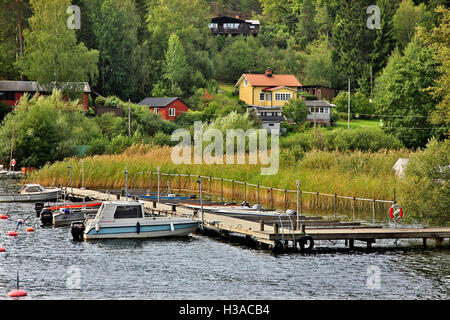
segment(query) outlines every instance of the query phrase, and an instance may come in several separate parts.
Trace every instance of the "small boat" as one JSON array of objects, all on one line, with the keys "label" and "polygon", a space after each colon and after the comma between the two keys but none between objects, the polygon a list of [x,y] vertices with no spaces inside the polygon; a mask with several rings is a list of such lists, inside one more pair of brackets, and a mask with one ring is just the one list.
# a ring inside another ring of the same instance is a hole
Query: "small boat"
[{"label": "small boat", "polygon": [[176,236],[186,236],[192,233],[199,227],[200,223],[192,219],[186,218],[175,218],[163,216],[157,216],[146,214],[144,208],[144,201],[108,201],[103,203],[94,218],[87,219],[83,222],[74,222],[71,226],[71,232],[74,240],[109,239],[136,238],[172,237]]},{"label": "small boat", "polygon": [[[166,196],[161,196],[160,194],[159,199],[162,200],[184,200],[189,199],[189,196],[178,196],[174,194],[169,194]],[[140,195],[137,197],[144,199],[157,200],[159,196],[155,195]]]},{"label": "small boat", "polygon": [[91,216],[96,214],[102,203],[103,202],[97,201],[88,201],[90,202],[67,203],[61,203],[48,206],[44,206],[40,211],[40,218],[43,225],[66,226],[70,226],[72,222],[83,221],[87,218]]},{"label": "small boat", "polygon": [[0,202],[26,202],[49,201],[56,200],[62,194],[62,190],[57,188],[45,188],[38,184],[26,184],[16,193],[0,194]]}]

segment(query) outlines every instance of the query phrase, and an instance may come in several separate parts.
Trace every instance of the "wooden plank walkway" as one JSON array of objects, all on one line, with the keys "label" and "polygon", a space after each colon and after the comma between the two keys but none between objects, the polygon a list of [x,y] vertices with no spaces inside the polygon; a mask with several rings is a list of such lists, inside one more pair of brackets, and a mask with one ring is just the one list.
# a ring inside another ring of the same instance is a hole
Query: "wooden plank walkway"
[{"label": "wooden plank walkway", "polygon": [[[278,223],[274,217],[260,217],[258,221],[253,221],[259,218],[246,219],[242,216],[233,216],[215,213],[204,210],[203,215],[204,226],[203,230],[205,234],[215,233],[224,237],[230,237],[235,234],[245,238],[260,248],[273,249],[277,247],[277,242],[283,241],[283,247],[289,246],[289,241],[295,250],[299,239],[304,236],[304,232],[295,226],[296,216],[291,216],[291,220],[285,217]],[[424,247],[427,239],[435,239],[437,247],[445,238],[450,238],[450,227],[430,228],[384,228],[372,226],[363,226],[356,223],[343,223],[339,221],[321,221],[321,217],[312,217],[300,216],[299,220],[307,234],[315,240],[346,240],[351,248],[355,240],[366,242],[368,247],[378,239],[423,239]],[[159,213],[187,217],[202,221],[201,211],[190,208],[171,204],[158,203],[154,201],[144,201],[147,210]],[[125,198],[118,195],[104,193],[91,190],[73,188],[73,195],[80,197],[88,197],[94,200],[124,200]]]}]

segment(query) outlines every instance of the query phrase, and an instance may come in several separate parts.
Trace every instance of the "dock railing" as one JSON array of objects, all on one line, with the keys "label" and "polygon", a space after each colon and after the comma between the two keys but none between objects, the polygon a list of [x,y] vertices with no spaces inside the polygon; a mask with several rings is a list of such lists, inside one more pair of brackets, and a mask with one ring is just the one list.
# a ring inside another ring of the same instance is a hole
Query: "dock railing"
[{"label": "dock railing", "polygon": [[[144,186],[149,186],[149,191],[164,190],[169,189],[173,191],[199,193],[199,184],[194,182],[201,178],[203,182],[203,188],[202,193],[216,196],[218,200],[223,202],[226,200],[252,202],[262,206],[268,206],[273,209],[278,208],[286,210],[289,209],[296,209],[301,216],[304,208],[312,210],[332,211],[335,218],[339,209],[351,210],[354,219],[356,210],[372,211],[374,221],[377,208],[386,211],[391,205],[396,203],[394,189],[393,200],[383,200],[374,198],[367,198],[318,192],[306,191],[301,189],[301,181],[297,179],[297,190],[265,186],[258,184],[240,181],[232,179],[208,176],[178,173],[151,172],[139,172],[143,180],[146,174],[150,175],[148,184],[144,182],[139,185]],[[135,174],[133,189],[136,190],[137,183]],[[253,192],[249,189],[253,187]]]}]

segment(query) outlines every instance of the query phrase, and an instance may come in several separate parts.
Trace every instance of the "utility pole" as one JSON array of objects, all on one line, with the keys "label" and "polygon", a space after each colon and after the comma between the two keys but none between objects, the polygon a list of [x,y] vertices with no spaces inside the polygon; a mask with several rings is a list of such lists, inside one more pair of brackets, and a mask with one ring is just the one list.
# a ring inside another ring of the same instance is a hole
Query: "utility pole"
[{"label": "utility pole", "polygon": [[71,192],[73,196],[73,191],[72,176],[72,167],[70,166],[66,167],[70,169],[70,178]]},{"label": "utility pole", "polygon": [[348,130],[350,130],[350,92],[351,94],[350,89],[350,77],[348,80]]},{"label": "utility pole", "polygon": [[373,81],[372,66],[370,66],[370,97],[369,102],[372,102],[372,91]]},{"label": "utility pole", "polygon": [[131,113],[130,108],[131,110],[130,105],[130,98],[128,101],[128,136],[131,137]]},{"label": "utility pole", "polygon": [[126,201],[128,201],[128,169],[126,169],[125,172],[122,173],[126,174],[126,191],[125,198],[126,196]]},{"label": "utility pole", "polygon": [[313,106],[314,110],[313,116],[314,120],[313,119],[314,123],[314,138],[315,140],[317,131],[316,116],[316,105],[314,102]]}]

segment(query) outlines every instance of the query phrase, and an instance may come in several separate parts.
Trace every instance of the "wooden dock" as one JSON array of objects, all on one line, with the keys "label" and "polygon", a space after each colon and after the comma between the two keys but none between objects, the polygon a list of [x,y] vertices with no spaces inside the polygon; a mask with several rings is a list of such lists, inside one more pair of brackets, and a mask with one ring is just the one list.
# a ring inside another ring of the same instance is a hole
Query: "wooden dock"
[{"label": "wooden dock", "polygon": [[[269,217],[263,215],[250,217],[242,215],[218,214],[204,210],[202,215],[199,209],[194,209],[174,204],[159,203],[155,201],[144,201],[146,210],[159,214],[188,217],[195,219],[203,223],[202,234],[210,236],[219,237],[232,241],[242,242],[248,246],[276,251],[289,251],[306,250],[300,244],[306,233],[315,240],[344,240],[351,249],[355,240],[365,242],[368,248],[379,239],[423,239],[423,245],[427,246],[427,239],[433,239],[437,247],[441,245],[445,238],[450,239],[450,227],[426,228],[383,228],[379,226],[366,226],[359,223],[348,223],[335,220],[324,220],[320,217],[297,216]],[[90,190],[73,188],[73,194],[78,197],[88,197],[93,200],[109,200],[126,199],[116,194],[111,194]]]}]

